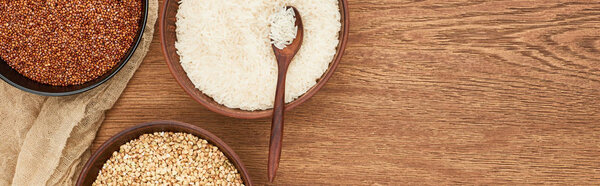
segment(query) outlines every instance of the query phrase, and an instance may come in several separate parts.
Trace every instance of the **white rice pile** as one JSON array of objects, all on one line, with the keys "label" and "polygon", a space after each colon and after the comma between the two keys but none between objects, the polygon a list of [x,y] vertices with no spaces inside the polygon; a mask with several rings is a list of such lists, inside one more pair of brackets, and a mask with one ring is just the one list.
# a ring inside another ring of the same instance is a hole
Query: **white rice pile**
[{"label": "white rice pile", "polygon": [[198,89],[219,103],[231,108],[239,108],[245,110],[262,110],[272,108],[274,99],[277,77],[277,66],[270,42],[270,16],[285,6],[293,6],[297,8],[303,21],[304,31],[303,45],[289,67],[286,80],[286,102],[290,102],[299,97],[316,84],[316,80],[321,77],[334,57],[338,43],[338,34],[341,27],[338,0],[250,0],[181,0],[177,16],[176,28],[178,40],[176,44],[182,65],[188,76]]},{"label": "white rice pile", "polygon": [[275,47],[279,49],[283,49],[287,46],[292,43],[292,42],[296,37],[298,28],[295,24],[296,21],[294,9],[290,8],[283,7],[280,11],[275,12],[270,18],[270,35],[271,42]]}]

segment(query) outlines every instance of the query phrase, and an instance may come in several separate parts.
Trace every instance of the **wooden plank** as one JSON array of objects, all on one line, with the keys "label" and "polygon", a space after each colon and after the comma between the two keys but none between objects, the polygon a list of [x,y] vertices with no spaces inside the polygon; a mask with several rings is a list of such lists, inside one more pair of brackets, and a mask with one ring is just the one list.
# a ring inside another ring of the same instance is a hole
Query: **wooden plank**
[{"label": "wooden plank", "polygon": [[[350,0],[351,28],[348,48],[337,71],[325,87],[310,100],[286,115],[286,125],[282,156],[276,184],[335,184],[394,185],[398,183],[413,184],[506,184],[567,183],[578,184],[600,184],[600,72],[600,3],[595,1],[525,1],[511,0],[489,1],[458,1]],[[176,120],[198,125],[218,135],[237,152],[248,168],[254,181],[260,185],[267,183],[267,159],[270,119],[246,120],[228,118],[209,111],[188,97],[173,79],[164,62],[157,33],[148,56],[113,109],[109,111],[93,145],[93,150],[111,136],[128,127],[150,120]]]}]

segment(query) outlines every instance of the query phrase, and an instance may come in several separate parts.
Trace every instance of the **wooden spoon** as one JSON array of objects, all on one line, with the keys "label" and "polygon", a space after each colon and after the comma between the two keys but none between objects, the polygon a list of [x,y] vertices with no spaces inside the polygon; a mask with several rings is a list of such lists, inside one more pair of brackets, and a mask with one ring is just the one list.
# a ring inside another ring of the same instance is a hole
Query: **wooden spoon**
[{"label": "wooden spoon", "polygon": [[297,9],[293,7],[285,7],[288,8],[292,8],[295,14],[296,21],[295,24],[298,28],[296,37],[291,44],[282,49],[279,49],[272,44],[272,47],[277,60],[278,68],[278,78],[275,98],[273,112],[271,135],[269,147],[268,168],[268,173],[269,181],[273,182],[280,160],[283,129],[285,104],[285,81],[288,67],[293,58],[300,49],[303,39],[303,24],[299,13]]}]

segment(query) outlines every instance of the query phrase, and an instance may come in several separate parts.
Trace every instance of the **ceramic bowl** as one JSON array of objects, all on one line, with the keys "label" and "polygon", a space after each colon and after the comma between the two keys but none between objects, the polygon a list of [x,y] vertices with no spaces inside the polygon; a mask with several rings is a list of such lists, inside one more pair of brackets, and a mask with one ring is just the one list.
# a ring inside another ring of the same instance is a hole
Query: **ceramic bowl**
[{"label": "ceramic bowl", "polygon": [[37,82],[26,77],[20,74],[6,63],[5,61],[0,58],[0,78],[9,84],[24,91],[45,96],[66,96],[81,93],[92,89],[104,83],[117,74],[126,64],[132,56],[137,48],[140,42],[145,29],[148,12],[148,0],[142,0],[142,16],[139,22],[140,26],[134,41],[129,49],[122,59],[110,70],[101,76],[95,79],[80,85],[62,86],[54,86]]},{"label": "ceramic bowl", "polygon": [[251,186],[252,182],[244,165],[236,153],[223,141],[213,134],[199,127],[185,123],[173,121],[155,121],[138,125],[120,132],[106,141],[91,157],[87,162],[79,176],[76,184],[77,186],[90,185],[96,180],[99,172],[106,161],[111,157],[114,152],[119,150],[121,145],[138,138],[142,135],[157,132],[178,132],[189,133],[207,141],[211,144],[219,148],[223,153],[231,162],[236,168],[240,174],[245,185]]},{"label": "ceramic bowl", "polygon": [[[248,119],[264,118],[272,115],[272,109],[265,110],[249,111],[238,109],[230,108],[220,104],[215,101],[210,97],[204,94],[196,88],[185,72],[180,63],[180,58],[175,47],[176,37],[176,15],[179,7],[178,0],[165,0],[163,8],[160,14],[159,25],[160,23],[160,38],[163,52],[167,63],[172,74],[181,87],[195,100],[210,110],[218,113],[224,115],[237,118]],[[312,88],[295,100],[285,105],[286,111],[291,110],[309,99],[320,89],[321,89],[332,75],[337,67],[341,59],[345,49],[348,38],[349,28],[349,16],[347,0],[339,0],[341,20],[342,26],[339,35],[340,42],[337,47],[337,51],[328,69]]]}]

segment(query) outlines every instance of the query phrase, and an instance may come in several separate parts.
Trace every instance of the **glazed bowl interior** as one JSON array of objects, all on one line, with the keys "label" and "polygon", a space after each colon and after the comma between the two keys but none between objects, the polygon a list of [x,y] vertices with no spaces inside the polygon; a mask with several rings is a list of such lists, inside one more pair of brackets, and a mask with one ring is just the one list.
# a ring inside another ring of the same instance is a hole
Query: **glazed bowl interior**
[{"label": "glazed bowl interior", "polygon": [[77,186],[86,185],[92,185],[105,162],[112,156],[112,153],[119,150],[121,145],[138,138],[144,134],[158,132],[178,132],[189,133],[207,141],[213,145],[217,146],[236,168],[240,174],[245,185],[252,185],[249,175],[240,159],[230,147],[224,142],[216,136],[205,130],[190,124],[172,121],[156,121],[135,126],[119,133],[108,140],[95,152],[85,165],[79,176],[76,184]]},{"label": "glazed bowl interior", "polygon": [[0,57],[0,78],[9,84],[24,91],[45,96],[64,96],[76,94],[84,92],[94,88],[109,80],[112,77],[121,69],[122,69],[133,54],[141,40],[145,28],[148,11],[148,0],[142,0],[142,12],[139,24],[140,25],[135,38],[131,46],[122,59],[109,71],[95,79],[80,85],[60,86],[54,86],[37,82],[22,75],[11,67]]},{"label": "glazed bowl interior", "polygon": [[[179,5],[178,0],[165,0],[160,19],[160,29],[161,43],[164,55],[171,72],[182,88],[195,100],[210,110],[218,113],[224,115],[237,118],[248,119],[264,118],[272,115],[272,109],[267,110],[251,111],[229,108],[218,103],[208,96],[204,94],[196,88],[185,72],[181,65],[179,56],[175,47],[175,42],[177,41],[176,32],[176,16]],[[306,101],[316,93],[327,81],[331,77],[338,65],[341,59],[345,49],[348,37],[349,28],[348,5],[347,0],[339,0],[340,13],[342,26],[339,35],[339,43],[337,47],[337,51],[327,70],[312,88],[295,100],[286,104],[286,110],[290,110]]]}]

